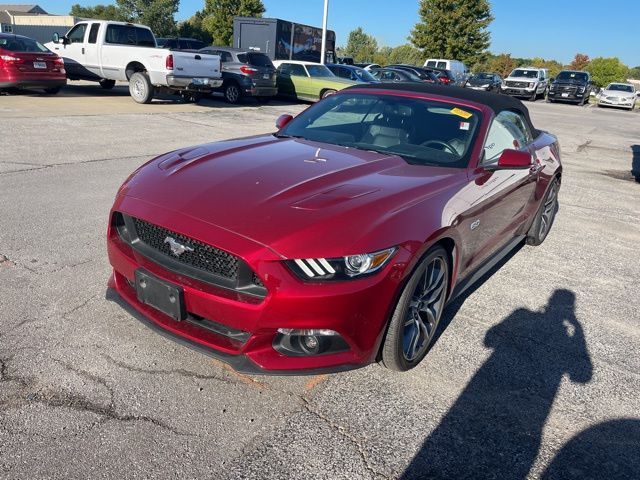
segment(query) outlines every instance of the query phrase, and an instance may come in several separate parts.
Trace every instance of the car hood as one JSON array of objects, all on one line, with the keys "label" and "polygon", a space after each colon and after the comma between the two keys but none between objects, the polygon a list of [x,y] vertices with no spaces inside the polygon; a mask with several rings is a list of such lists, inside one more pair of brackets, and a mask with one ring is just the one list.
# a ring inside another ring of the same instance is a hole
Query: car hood
[{"label": "car hood", "polygon": [[362,244],[371,241],[371,232],[407,208],[457,184],[461,187],[466,179],[466,170],[413,165],[409,165],[400,157],[295,139],[278,139],[271,134],[204,145],[176,151],[159,157],[144,165],[126,181],[119,193],[228,230],[268,247],[283,256],[291,258],[299,254],[327,256],[358,252],[357,248],[387,248],[387,244]]},{"label": "car hood", "polygon": [[469,84],[473,86],[478,86],[489,85],[493,82],[489,79],[480,79],[470,78],[468,81]]},{"label": "car hood", "polygon": [[625,98],[635,96],[635,93],[631,92],[627,92],[616,90],[603,90],[602,89],[601,94],[605,96],[616,97],[621,97]]},{"label": "car hood", "polygon": [[535,83],[539,82],[539,78],[519,77],[514,77],[510,76],[510,77],[505,78],[505,81],[509,81],[528,82]]}]

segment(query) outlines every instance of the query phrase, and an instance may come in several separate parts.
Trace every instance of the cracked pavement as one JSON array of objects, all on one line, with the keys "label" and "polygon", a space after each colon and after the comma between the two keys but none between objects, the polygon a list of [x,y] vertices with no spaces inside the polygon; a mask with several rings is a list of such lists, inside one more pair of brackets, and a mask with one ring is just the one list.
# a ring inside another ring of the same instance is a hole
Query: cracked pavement
[{"label": "cracked pavement", "polygon": [[[3,127],[0,161],[0,478],[242,478],[303,479],[464,478],[463,466],[474,465],[475,478],[539,478],[556,469],[565,452],[573,453],[571,467],[555,478],[582,478],[595,472],[591,455],[613,448],[600,435],[582,436],[591,429],[622,424],[635,428],[640,414],[640,332],[636,298],[640,282],[640,185],[631,179],[632,145],[640,143],[640,115],[621,111],[545,103],[529,104],[535,125],[560,136],[565,167],[559,216],[549,238],[538,248],[524,247],[468,295],[448,308],[440,335],[428,358],[412,372],[397,375],[374,365],[352,372],[312,377],[247,376],[148,330],[105,293],[109,270],[104,241],[108,211],[118,186],[134,169],[153,156],[182,146],[270,131],[279,113],[297,113],[306,106],[276,102],[264,107],[249,102],[237,108],[212,99],[198,105],[161,102],[143,106],[132,103],[122,85],[107,93],[92,85],[74,84],[55,98],[29,94],[0,97]],[[631,451],[623,468],[602,472],[602,478],[640,477],[638,435],[629,430],[607,435]],[[569,338],[585,338],[582,349],[561,343],[552,322],[567,314],[551,300],[559,290],[573,294],[575,324],[563,323]],[[512,456],[514,439],[532,438],[533,444]],[[551,372],[560,362],[570,366],[551,381]],[[600,461],[601,468],[611,468],[611,462]]]}]

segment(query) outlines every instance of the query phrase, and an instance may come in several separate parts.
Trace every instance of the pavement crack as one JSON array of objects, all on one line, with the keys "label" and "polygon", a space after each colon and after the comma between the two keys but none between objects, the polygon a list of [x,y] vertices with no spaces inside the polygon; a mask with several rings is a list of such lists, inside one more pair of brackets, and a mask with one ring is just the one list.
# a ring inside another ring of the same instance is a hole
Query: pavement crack
[{"label": "pavement crack", "polygon": [[306,397],[301,397],[303,401],[303,405],[306,411],[318,418],[328,425],[333,430],[349,441],[356,448],[366,470],[370,473],[372,478],[388,478],[388,476],[376,470],[369,459],[361,441],[344,427],[338,424],[320,412],[312,408],[310,401]]},{"label": "pavement crack", "polygon": [[210,375],[200,374],[183,369],[173,369],[169,370],[155,369],[147,369],[133,366],[115,359],[106,354],[102,353],[100,355],[108,361],[116,366],[135,373],[140,373],[152,375],[178,375],[187,378],[202,380],[218,380],[233,385],[237,385],[237,383],[227,378],[214,375]]},{"label": "pavement crack", "polygon": [[576,151],[576,153],[578,153],[582,152],[588,147],[591,145],[592,141],[590,138],[589,140],[587,140],[583,143],[577,146]]},{"label": "pavement crack", "polygon": [[83,301],[83,302],[64,313],[62,314],[62,318],[64,319],[68,319],[68,316],[87,305],[87,304],[96,299],[100,296],[98,295],[92,295]]}]

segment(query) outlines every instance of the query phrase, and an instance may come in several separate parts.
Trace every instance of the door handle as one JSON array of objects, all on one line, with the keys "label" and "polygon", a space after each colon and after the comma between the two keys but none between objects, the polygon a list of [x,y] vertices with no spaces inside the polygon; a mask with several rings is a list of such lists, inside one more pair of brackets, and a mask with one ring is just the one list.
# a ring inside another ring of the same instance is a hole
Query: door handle
[{"label": "door handle", "polygon": [[84,53],[85,55],[85,49],[83,46],[81,51],[83,55]]}]

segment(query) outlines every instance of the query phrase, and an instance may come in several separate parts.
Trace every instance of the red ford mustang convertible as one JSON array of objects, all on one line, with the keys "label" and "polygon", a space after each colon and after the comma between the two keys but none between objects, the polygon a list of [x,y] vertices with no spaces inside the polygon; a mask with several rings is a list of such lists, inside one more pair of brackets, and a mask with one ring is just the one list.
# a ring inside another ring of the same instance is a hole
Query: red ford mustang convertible
[{"label": "red ford mustang convertible", "polygon": [[108,251],[113,273],[108,285],[137,311],[136,316],[158,331],[220,359],[243,372],[310,373],[345,370],[377,361],[399,372],[413,368],[426,356],[445,305],[523,241],[536,246],[545,239],[554,221],[561,178],[560,150],[556,136],[534,129],[525,105],[510,97],[450,87],[398,84],[390,86],[354,86],[329,97],[293,118],[285,114],[277,120],[278,133],[195,146],[161,155],[135,171],[119,190],[108,223]]}]

